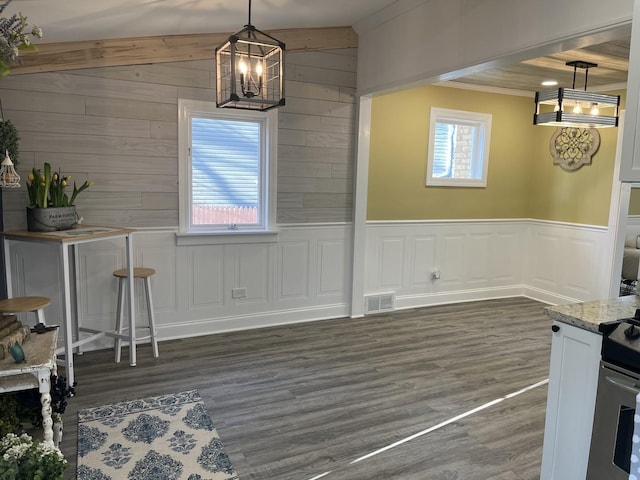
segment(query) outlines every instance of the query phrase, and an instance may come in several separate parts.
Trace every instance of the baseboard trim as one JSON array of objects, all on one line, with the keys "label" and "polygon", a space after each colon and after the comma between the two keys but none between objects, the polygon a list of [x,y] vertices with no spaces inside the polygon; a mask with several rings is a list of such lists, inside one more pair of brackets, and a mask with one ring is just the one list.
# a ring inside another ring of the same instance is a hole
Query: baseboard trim
[{"label": "baseboard trim", "polygon": [[458,303],[511,297],[524,296],[524,286],[520,285],[515,286],[497,287],[482,289],[464,290],[413,295],[396,295],[396,309],[404,309],[425,307],[435,305],[454,303]]},{"label": "baseboard trim", "polygon": [[581,300],[568,297],[526,285],[513,285],[504,287],[495,287],[483,289],[465,290],[416,295],[400,295],[396,296],[396,310],[414,308],[418,308],[453,303],[460,303],[521,296],[552,305],[582,302]]},{"label": "baseboard trim", "polygon": [[348,317],[350,307],[346,304],[335,304],[299,309],[284,310],[246,315],[241,315],[207,319],[190,322],[185,322],[166,324],[159,327],[159,337],[162,341],[214,334],[286,325],[324,320],[343,317]]},{"label": "baseboard trim", "polygon": [[529,286],[525,286],[523,293],[523,296],[535,300],[552,305],[556,305],[574,303],[579,303],[583,301],[575,298],[568,297],[544,290]]}]

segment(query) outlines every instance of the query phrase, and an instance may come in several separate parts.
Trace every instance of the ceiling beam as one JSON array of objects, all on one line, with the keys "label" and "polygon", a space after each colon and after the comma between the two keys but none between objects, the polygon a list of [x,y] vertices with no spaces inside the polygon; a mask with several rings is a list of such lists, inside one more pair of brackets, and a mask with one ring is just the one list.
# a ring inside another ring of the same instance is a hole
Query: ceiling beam
[{"label": "ceiling beam", "polygon": [[[12,75],[112,66],[133,65],[193,60],[213,59],[216,47],[228,39],[230,32],[216,34],[199,34],[86,41],[43,44],[38,44],[38,52],[20,55],[21,63],[10,67]],[[348,48],[357,47],[358,37],[352,27],[327,27],[323,28],[274,30],[266,32],[286,44],[286,51],[291,52]]]}]

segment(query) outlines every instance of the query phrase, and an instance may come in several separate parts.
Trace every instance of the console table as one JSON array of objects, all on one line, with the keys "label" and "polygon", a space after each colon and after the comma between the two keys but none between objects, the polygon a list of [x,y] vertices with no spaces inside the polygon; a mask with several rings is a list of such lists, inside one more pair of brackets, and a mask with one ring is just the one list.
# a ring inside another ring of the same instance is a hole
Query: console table
[{"label": "console table", "polygon": [[17,364],[10,355],[0,361],[0,393],[38,388],[41,396],[44,437],[44,442],[54,445],[52,424],[53,426],[51,406],[50,383],[51,372],[56,373],[56,347],[58,330],[56,329],[40,334],[31,334],[30,338],[22,345],[26,362]]},{"label": "console table", "polygon": [[[70,260],[74,259],[75,268],[72,275],[75,281],[78,265],[75,247],[79,244],[117,238],[124,238],[126,245],[126,261],[129,278],[134,278],[133,271],[133,251],[132,240],[134,229],[82,225],[72,229],[52,232],[12,231],[2,232],[4,240],[6,280],[8,297],[12,298],[11,263],[10,247],[12,241],[55,244],[59,246],[61,266],[63,274],[63,293],[64,315],[63,321],[64,339],[64,348],[57,352],[64,351],[65,358],[64,363],[68,385],[72,386],[75,380],[73,365],[73,356],[75,348],[106,334],[106,332],[95,333],[89,337],[81,339],[78,333],[81,329],[81,320],[77,303],[77,292],[73,292],[74,303],[72,303],[71,285],[78,285],[72,279]],[[129,341],[130,365],[135,367],[136,361],[135,328],[129,328]],[[128,312],[133,326],[134,324],[134,281],[129,281],[128,286]]]}]

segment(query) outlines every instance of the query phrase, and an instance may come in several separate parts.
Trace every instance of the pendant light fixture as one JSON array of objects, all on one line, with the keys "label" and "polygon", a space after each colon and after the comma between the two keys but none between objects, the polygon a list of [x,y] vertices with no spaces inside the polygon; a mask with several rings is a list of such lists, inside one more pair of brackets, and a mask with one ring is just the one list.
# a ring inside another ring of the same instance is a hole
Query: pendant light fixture
[{"label": "pendant light fixture", "polygon": [[[584,61],[570,61],[565,64],[574,68],[572,89],[562,88],[535,93],[535,111],[533,121],[533,125],[545,125],[570,127],[589,128],[618,127],[620,97],[618,96],[587,92],[588,70],[597,66],[597,64]],[[576,76],[578,68],[585,70],[584,90],[575,90]]]},{"label": "pendant light fixture", "polygon": [[217,48],[215,53],[216,67],[216,101],[217,107],[264,110],[284,105],[284,58],[285,44],[271,36],[255,28],[251,23],[251,0],[249,0],[248,22],[242,30],[230,36],[226,42]]},{"label": "pendant light fixture", "polygon": [[14,165],[9,155],[8,150],[6,150],[5,156],[3,160],[0,165],[0,187],[5,188],[16,188],[20,187],[20,177],[15,170]]}]

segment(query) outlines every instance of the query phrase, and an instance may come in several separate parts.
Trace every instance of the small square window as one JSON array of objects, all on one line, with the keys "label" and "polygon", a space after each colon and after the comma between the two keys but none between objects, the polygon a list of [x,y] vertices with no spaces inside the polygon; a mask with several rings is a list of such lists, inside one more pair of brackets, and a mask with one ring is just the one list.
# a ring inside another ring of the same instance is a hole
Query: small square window
[{"label": "small square window", "polygon": [[217,109],[215,103],[179,99],[179,136],[180,166],[179,170],[180,214],[180,233],[220,233],[263,232],[271,230],[275,216],[275,147],[277,143],[277,111],[266,112]]},{"label": "small square window", "polygon": [[479,113],[445,109],[432,107],[430,119],[429,149],[427,163],[427,173],[426,184],[436,186],[486,187],[487,177],[492,114]]}]

